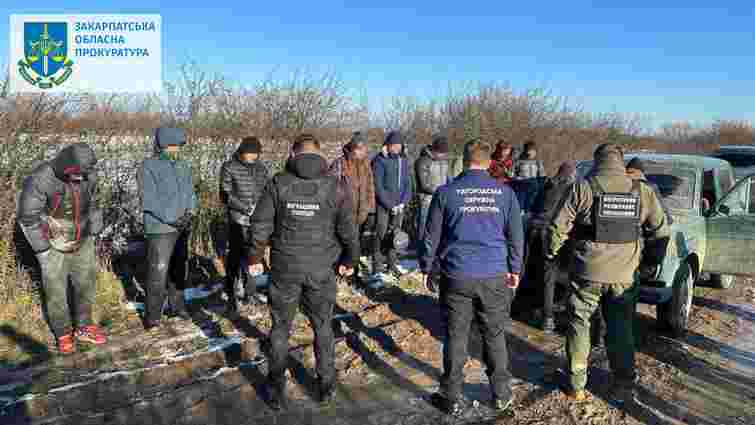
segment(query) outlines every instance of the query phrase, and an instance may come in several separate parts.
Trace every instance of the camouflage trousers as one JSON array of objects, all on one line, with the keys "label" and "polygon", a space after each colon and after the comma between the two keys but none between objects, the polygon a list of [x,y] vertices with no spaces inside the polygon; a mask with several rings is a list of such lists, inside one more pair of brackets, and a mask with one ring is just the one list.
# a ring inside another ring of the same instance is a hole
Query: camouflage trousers
[{"label": "camouflage trousers", "polygon": [[[64,253],[51,248],[40,260],[40,265],[45,306],[50,327],[56,338],[71,332],[75,326],[81,327],[92,324],[92,308],[96,299],[96,266],[94,238],[87,238],[82,241],[78,250],[70,253]],[[69,306],[69,298],[72,302]]]},{"label": "camouflage trousers", "polygon": [[610,365],[617,386],[631,387],[635,379],[634,357],[635,353],[633,329],[634,329],[634,318],[638,289],[637,285],[608,284],[582,281],[583,282],[572,282],[572,292],[568,304],[569,323],[566,334],[567,369],[569,384],[573,390],[580,390],[585,388],[587,381],[588,358],[591,350],[591,327],[592,319],[599,309],[603,315],[606,325],[606,347]]}]

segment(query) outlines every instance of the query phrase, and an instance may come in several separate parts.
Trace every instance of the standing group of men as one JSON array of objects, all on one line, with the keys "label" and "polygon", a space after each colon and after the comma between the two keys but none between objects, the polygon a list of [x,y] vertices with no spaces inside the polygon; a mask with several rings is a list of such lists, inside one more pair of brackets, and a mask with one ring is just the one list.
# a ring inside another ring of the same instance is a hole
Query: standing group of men
[{"label": "standing group of men", "polygon": [[[512,299],[525,263],[525,240],[529,238],[527,258],[543,258],[545,274],[528,276],[546,284],[545,328],[552,329],[552,296],[558,259],[568,239],[573,245],[567,331],[568,395],[584,399],[591,318],[601,308],[608,326],[607,346],[618,389],[631,389],[634,379],[632,328],[636,288],[635,272],[641,261],[662,261],[662,256],[642,256],[643,249],[655,249],[669,239],[667,219],[655,190],[647,182],[627,176],[620,147],[602,144],[595,152],[595,167],[585,179],[575,180],[574,163],[564,163],[556,176],[537,188],[516,183],[545,176],[534,143],[526,143],[523,155],[514,161],[511,146],[501,142],[491,154],[490,147],[476,138],[465,143],[462,165],[448,156],[448,141],[440,136],[424,150],[414,167],[419,203],[417,244],[421,270],[429,286],[438,290],[446,327],[441,388],[432,401],[447,413],[458,414],[470,326],[476,321],[482,330],[485,361],[497,410],[508,409],[512,401],[505,335]],[[235,285],[239,275],[245,276],[245,299],[254,302],[254,277],[270,268],[269,301],[273,324],[270,336],[270,403],[278,409],[285,405],[288,339],[293,319],[300,305],[314,327],[318,392],[321,402],[332,400],[335,391],[334,340],[331,323],[336,299],[336,276],[356,276],[359,266],[361,234],[369,228],[368,218],[374,211],[373,272],[381,275],[399,274],[395,246],[385,239],[402,224],[405,209],[413,196],[412,179],[399,132],[389,132],[379,155],[369,163],[365,135],[357,132],[343,149],[344,155],[329,166],[314,135],[298,135],[284,170],[271,178],[260,160],[261,146],[257,138],[244,138],[233,158],[224,164],[220,173],[220,193],[229,215],[226,292],[230,311],[238,310]],[[94,236],[102,229],[101,216],[95,206],[96,180],[94,152],[86,144],[66,147],[55,159],[36,168],[24,183],[17,218],[39,260],[51,326],[61,352],[74,352],[76,342],[102,344],[106,338],[90,317],[95,285]],[[187,279],[188,239],[197,205],[189,165],[179,154],[186,137],[181,129],[161,128],[155,132],[155,156],[145,161],[137,173],[147,246],[145,328],[159,328],[167,295],[172,315],[188,319],[183,292]],[[609,197],[636,206],[632,215],[611,215]],[[66,298],[70,277],[77,312],[70,314]],[[527,209],[532,216],[525,239],[522,211]]]}]

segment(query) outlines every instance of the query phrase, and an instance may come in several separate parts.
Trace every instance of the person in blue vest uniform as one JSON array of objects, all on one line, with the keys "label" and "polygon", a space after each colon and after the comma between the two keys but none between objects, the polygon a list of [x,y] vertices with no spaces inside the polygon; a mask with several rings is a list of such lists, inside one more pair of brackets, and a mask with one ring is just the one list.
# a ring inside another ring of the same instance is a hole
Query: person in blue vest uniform
[{"label": "person in blue vest uniform", "polygon": [[440,301],[445,313],[445,338],[443,346],[443,372],[440,391],[432,396],[433,405],[449,414],[459,416],[462,412],[461,397],[463,370],[468,354],[468,340],[471,324],[476,319],[481,326],[484,350],[483,356],[490,381],[495,409],[501,414],[512,404],[512,393],[510,387],[511,374],[508,369],[508,356],[504,331],[509,321],[510,301],[518,284],[522,263],[524,239],[521,213],[516,195],[508,186],[499,184],[488,172],[490,153],[490,147],[475,139],[465,145],[464,158],[469,168],[453,181],[440,187],[433,196],[426,226],[426,234],[419,265],[428,283],[436,280],[427,278],[436,260],[439,265],[439,277]]}]

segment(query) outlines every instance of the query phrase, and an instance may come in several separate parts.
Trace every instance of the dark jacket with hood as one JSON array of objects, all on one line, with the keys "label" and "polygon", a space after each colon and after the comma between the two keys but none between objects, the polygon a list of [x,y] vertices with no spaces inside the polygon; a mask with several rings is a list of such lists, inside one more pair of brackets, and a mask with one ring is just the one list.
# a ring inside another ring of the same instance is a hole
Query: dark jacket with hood
[{"label": "dark jacket with hood", "polygon": [[[383,151],[374,158],[372,162],[373,173],[375,184],[375,190],[377,203],[383,208],[389,210],[400,204],[407,204],[411,198],[412,194],[410,168],[407,159],[403,154],[402,148],[402,154],[396,155],[387,153]],[[388,137],[391,137],[392,132]]]},{"label": "dark jacket with hood", "polygon": [[250,218],[270,176],[268,169],[258,160],[248,163],[241,160],[238,150],[230,160],[224,163],[220,171],[220,194],[221,200],[227,207],[231,218],[235,223],[246,226],[250,226]]},{"label": "dark jacket with hood", "polygon": [[565,197],[576,179],[576,175],[571,172],[560,173],[552,177],[546,178],[542,188],[534,200],[532,210],[533,215],[530,220],[529,224],[544,226],[549,223],[560,203]]},{"label": "dark jacket with hood", "polygon": [[197,201],[193,186],[191,167],[189,161],[169,159],[164,151],[168,145],[183,145],[185,141],[183,129],[161,128],[156,131],[154,140],[156,153],[155,157],[145,160],[137,173],[137,178],[143,213],[145,234],[162,234],[175,232],[179,230],[175,224],[186,214],[191,214],[197,208]]},{"label": "dark jacket with hood", "polygon": [[[43,163],[36,167],[24,181],[18,204],[17,219],[35,253],[41,253],[51,248],[51,242],[59,249],[57,243],[77,247],[82,239],[98,234],[102,228],[102,213],[96,209],[96,195],[97,177],[95,167],[97,161],[93,150],[83,142],[64,148],[53,160]],[[73,175],[80,174],[84,177],[79,183],[69,178]]]},{"label": "dark jacket with hood", "polygon": [[419,157],[415,163],[415,169],[418,195],[420,195],[420,199],[425,200],[428,204],[430,199],[437,189],[444,184],[446,184],[453,178],[448,153],[438,153],[433,151],[430,146],[426,146],[421,152]]},{"label": "dark jacket with hood", "polygon": [[285,171],[277,174],[268,183],[251,220],[251,235],[248,264],[259,264],[263,262],[266,245],[270,244],[270,264],[273,279],[297,279],[331,270],[338,264],[351,265],[358,256],[358,236],[352,213],[351,196],[347,187],[335,177],[327,175],[327,162],[322,156],[312,153],[302,153],[289,160]]}]

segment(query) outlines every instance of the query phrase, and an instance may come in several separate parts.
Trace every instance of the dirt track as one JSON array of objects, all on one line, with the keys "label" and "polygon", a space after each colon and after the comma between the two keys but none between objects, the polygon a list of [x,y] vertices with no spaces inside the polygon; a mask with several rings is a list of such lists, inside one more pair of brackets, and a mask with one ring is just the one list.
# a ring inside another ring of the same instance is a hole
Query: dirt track
[{"label": "dirt track", "polygon": [[[251,311],[259,320],[236,320],[232,329],[223,332],[224,323],[210,323],[215,332],[238,338],[215,350],[194,341],[169,347],[183,354],[175,361],[140,362],[138,368],[114,359],[106,368],[103,362],[75,362],[63,372],[79,375],[58,385],[51,383],[2,409],[1,423],[152,424],[403,424],[412,425],[446,423],[566,424],[618,424],[669,423],[749,425],[755,423],[755,284],[741,280],[732,291],[698,288],[688,336],[678,341],[655,331],[653,310],[642,305],[638,317],[638,369],[640,376],[639,405],[621,408],[605,403],[610,384],[605,353],[601,348],[594,351],[588,389],[591,396],[583,403],[570,403],[552,381],[551,374],[563,365],[563,337],[547,337],[525,323],[513,321],[509,338],[515,394],[514,414],[496,420],[490,419],[489,394],[479,355],[479,340],[473,337],[465,392],[470,401],[465,418],[451,421],[427,404],[425,399],[436,387],[440,369],[440,336],[439,310],[434,296],[409,284],[367,297],[342,286],[339,307],[337,362],[340,383],[336,406],[328,409],[315,405],[310,398],[312,357],[310,329],[298,320],[292,340],[292,374],[289,387],[294,406],[286,413],[275,413],[266,407],[263,380],[265,368],[255,340],[266,333],[269,324],[264,311]],[[206,330],[212,318],[194,320]],[[156,347],[156,342],[146,341],[144,352]],[[211,301],[205,307],[209,312],[217,308]],[[134,336],[122,344],[134,346]]]}]

